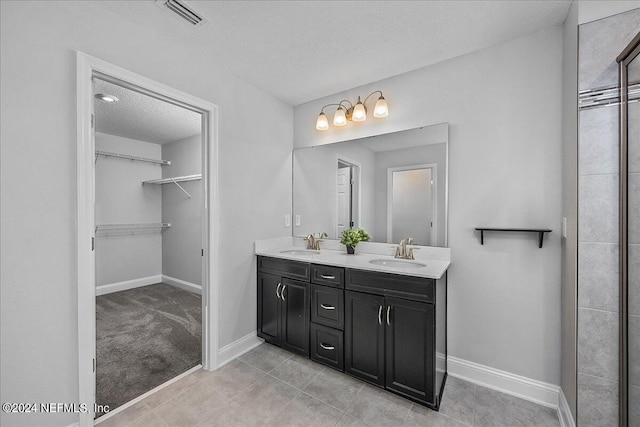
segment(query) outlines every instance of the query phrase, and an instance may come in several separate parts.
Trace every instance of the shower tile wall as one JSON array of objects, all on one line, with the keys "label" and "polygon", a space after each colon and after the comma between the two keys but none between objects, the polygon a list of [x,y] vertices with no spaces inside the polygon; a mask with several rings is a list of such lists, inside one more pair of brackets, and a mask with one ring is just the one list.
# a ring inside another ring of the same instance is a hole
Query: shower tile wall
[{"label": "shower tile wall", "polygon": [[[603,106],[579,111],[578,160],[578,384],[578,398],[577,415],[579,427],[618,425],[619,325],[619,248],[618,194],[619,176],[619,114],[617,106]],[[579,52],[578,71],[579,91],[618,85],[618,71],[616,58],[640,29],[640,8],[629,12],[581,25],[579,29]]]}]

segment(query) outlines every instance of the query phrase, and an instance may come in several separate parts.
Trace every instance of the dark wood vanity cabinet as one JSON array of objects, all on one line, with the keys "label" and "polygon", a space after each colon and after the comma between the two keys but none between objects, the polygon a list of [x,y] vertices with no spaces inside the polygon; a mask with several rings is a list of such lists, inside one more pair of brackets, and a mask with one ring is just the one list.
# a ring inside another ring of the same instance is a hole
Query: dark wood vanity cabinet
[{"label": "dark wood vanity cabinet", "polygon": [[258,330],[257,334],[266,341],[303,356],[309,356],[309,336],[310,304],[309,283],[287,277],[291,276],[308,279],[309,269],[308,264],[282,260],[271,261],[274,259],[260,257],[258,263]]},{"label": "dark wood vanity cabinet", "polygon": [[446,377],[446,275],[439,280],[313,264],[258,256],[258,335],[266,341],[356,377],[437,410]]},{"label": "dark wood vanity cabinet", "polygon": [[[436,280],[348,269],[345,275],[345,372],[371,383],[433,408],[437,409],[446,374],[446,277],[437,287]],[[438,297],[437,292],[443,294]]]}]

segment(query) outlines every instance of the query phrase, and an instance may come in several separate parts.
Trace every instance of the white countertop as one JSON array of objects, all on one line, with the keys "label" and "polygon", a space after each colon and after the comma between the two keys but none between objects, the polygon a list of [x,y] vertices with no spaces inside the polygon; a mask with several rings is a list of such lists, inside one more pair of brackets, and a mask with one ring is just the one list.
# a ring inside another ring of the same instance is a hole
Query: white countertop
[{"label": "white countertop", "polygon": [[[419,247],[427,249],[419,255],[420,250],[415,252],[416,260],[403,260],[427,265],[423,267],[393,267],[371,264],[370,261],[380,259],[394,261],[392,245],[379,243],[368,243],[366,249],[376,253],[370,253],[359,251],[361,244],[356,249],[356,253],[352,255],[346,253],[346,249],[338,250],[339,246],[327,244],[334,247],[327,249],[321,249],[318,254],[313,254],[311,250],[307,255],[305,248],[296,241],[289,238],[279,238],[255,243],[255,254],[258,255],[333,266],[364,270],[374,271],[418,277],[440,279],[447,270],[450,264],[448,248]],[[296,251],[296,254],[286,253],[286,251]],[[433,254],[434,258],[429,258],[429,253]]]}]

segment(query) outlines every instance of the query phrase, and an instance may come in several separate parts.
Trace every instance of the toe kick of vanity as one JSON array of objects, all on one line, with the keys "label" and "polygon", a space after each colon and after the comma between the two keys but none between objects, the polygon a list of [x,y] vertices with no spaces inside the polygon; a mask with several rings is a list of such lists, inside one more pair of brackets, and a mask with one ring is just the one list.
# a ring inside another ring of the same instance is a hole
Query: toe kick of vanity
[{"label": "toe kick of vanity", "polygon": [[439,279],[412,276],[355,269],[263,256],[258,256],[257,286],[258,304],[257,335],[270,343],[434,409],[438,410],[447,374],[446,355],[446,273]]}]

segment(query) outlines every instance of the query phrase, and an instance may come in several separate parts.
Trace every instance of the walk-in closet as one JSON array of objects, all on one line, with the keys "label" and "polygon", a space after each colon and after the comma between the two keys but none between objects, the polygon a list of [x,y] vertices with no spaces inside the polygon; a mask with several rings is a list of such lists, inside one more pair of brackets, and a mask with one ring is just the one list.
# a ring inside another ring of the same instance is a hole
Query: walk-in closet
[{"label": "walk-in closet", "polygon": [[169,102],[101,79],[94,79],[95,134],[95,252],[96,290],[96,403],[114,409],[202,363],[202,312],[203,260],[202,253],[204,196],[202,174],[202,119],[200,114]]}]

